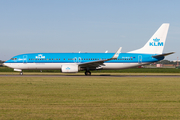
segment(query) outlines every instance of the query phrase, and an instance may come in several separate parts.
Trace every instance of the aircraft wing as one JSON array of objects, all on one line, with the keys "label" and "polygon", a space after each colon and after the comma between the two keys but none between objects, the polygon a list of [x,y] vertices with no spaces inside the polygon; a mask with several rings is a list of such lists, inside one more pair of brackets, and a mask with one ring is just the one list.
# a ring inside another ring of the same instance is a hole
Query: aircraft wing
[{"label": "aircraft wing", "polygon": [[117,51],[112,58],[108,59],[101,60],[89,62],[77,64],[81,67],[85,67],[94,68],[98,67],[102,65],[104,65],[105,60],[106,61],[109,61],[115,59],[117,59],[121,51],[122,47],[120,47]]},{"label": "aircraft wing", "polygon": [[156,58],[161,57],[168,56],[166,55],[174,54],[176,52],[172,52],[168,53],[165,53],[153,56],[152,57]]}]

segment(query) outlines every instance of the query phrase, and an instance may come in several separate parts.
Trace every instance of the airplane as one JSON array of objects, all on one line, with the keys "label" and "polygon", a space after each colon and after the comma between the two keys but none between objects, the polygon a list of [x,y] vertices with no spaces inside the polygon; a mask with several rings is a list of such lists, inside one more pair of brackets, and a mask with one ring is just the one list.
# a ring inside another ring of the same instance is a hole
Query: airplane
[{"label": "airplane", "polygon": [[91,75],[91,70],[110,70],[123,69],[135,67],[152,63],[162,60],[168,55],[175,53],[173,52],[167,53],[163,53],[164,48],[168,30],[169,28],[169,23],[163,23],[159,28],[149,40],[142,48],[132,51],[125,53],[121,53],[121,51],[122,47],[119,48],[116,53],[80,53],[82,52],[76,53],[31,53],[18,55],[13,57],[9,60],[8,60],[3,64],[6,66],[14,69],[14,71],[19,71],[21,76],[22,74],[23,76],[23,70],[59,70],[63,73],[76,73],[80,71],[85,71],[85,75]]}]

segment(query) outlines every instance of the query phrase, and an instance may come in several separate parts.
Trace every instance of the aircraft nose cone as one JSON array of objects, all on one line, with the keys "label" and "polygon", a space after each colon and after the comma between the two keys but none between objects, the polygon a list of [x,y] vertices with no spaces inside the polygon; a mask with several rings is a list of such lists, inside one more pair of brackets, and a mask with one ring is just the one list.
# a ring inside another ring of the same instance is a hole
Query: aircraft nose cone
[{"label": "aircraft nose cone", "polygon": [[5,63],[1,64],[4,66],[5,66]]},{"label": "aircraft nose cone", "polygon": [[7,66],[7,64],[5,63],[3,63],[3,66]]}]

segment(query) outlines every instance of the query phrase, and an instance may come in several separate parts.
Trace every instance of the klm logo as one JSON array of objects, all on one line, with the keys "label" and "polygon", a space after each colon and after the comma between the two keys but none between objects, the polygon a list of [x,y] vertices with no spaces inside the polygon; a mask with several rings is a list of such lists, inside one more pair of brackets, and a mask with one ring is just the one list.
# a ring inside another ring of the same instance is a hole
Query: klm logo
[{"label": "klm logo", "polygon": [[35,57],[40,59],[42,58],[44,58],[46,57],[41,54],[37,54],[39,55]]},{"label": "klm logo", "polygon": [[70,67],[67,67],[66,70],[70,70]]},{"label": "klm logo", "polygon": [[156,39],[158,38],[152,40],[155,42],[149,42],[149,46],[163,46],[163,42],[159,42],[160,40],[161,39]]}]

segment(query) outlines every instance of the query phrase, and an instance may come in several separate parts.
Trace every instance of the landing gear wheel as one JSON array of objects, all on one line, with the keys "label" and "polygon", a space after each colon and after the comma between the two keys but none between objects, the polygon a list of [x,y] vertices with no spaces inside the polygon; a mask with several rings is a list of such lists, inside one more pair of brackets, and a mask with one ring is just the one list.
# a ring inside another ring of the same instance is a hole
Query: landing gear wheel
[{"label": "landing gear wheel", "polygon": [[86,71],[85,74],[86,76],[90,76],[91,74],[91,72],[90,71]]},{"label": "landing gear wheel", "polygon": [[20,72],[20,75],[23,75],[23,72]]}]

